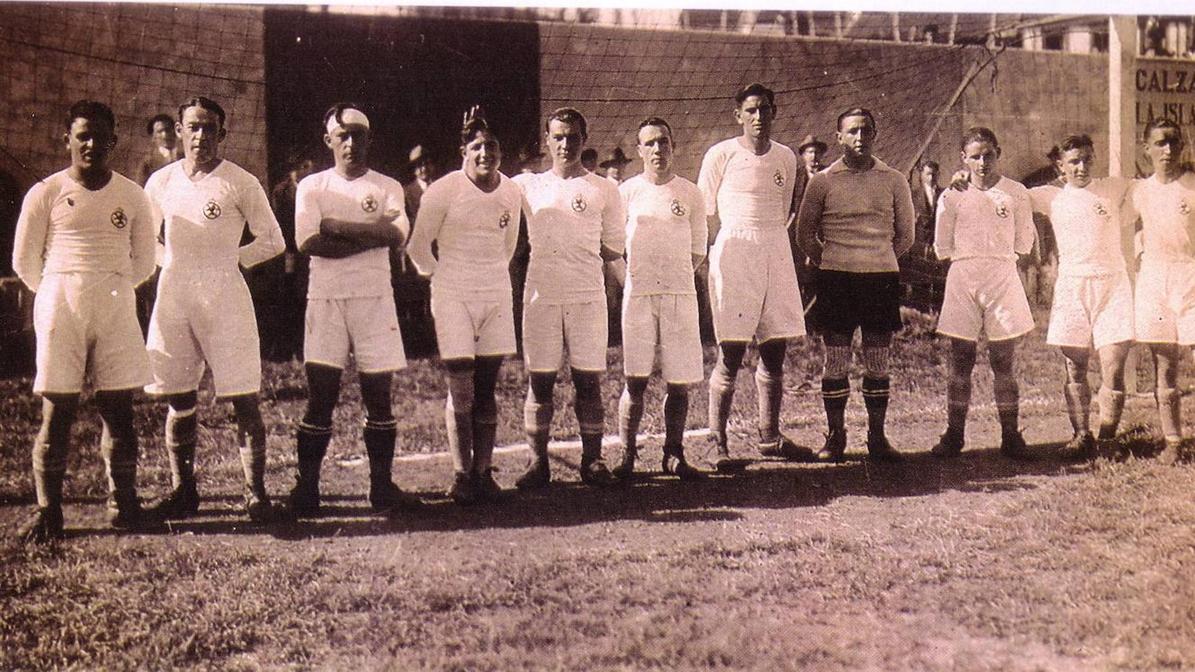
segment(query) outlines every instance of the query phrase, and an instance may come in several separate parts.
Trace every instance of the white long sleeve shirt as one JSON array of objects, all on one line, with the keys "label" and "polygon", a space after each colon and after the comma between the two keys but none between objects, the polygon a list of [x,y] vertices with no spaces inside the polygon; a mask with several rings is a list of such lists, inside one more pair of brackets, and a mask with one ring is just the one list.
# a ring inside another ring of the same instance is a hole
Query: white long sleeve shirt
[{"label": "white long sleeve shirt", "polygon": [[704,196],[693,182],[676,175],[665,184],[656,185],[639,175],[621,184],[619,188],[627,214],[627,296],[666,294],[696,295],[692,255],[705,256],[708,236]]},{"label": "white long sleeve shirt", "polygon": [[773,141],[765,154],[757,155],[736,137],[714,144],[704,155],[697,183],[704,196],[707,214],[718,214],[722,228],[782,229],[786,226],[791,208],[798,166],[797,157],[789,147]]},{"label": "white long sleeve shirt", "polygon": [[[371,170],[354,179],[348,179],[331,168],[305,177],[299,184],[296,193],[295,235],[296,245],[301,248],[308,239],[320,233],[322,220],[329,219],[350,222],[368,222],[382,220],[387,213],[398,212],[398,216],[390,223],[404,239],[411,231],[406,213],[404,192],[400,183],[392,178]],[[308,299],[335,299],[386,296],[392,293],[389,247],[376,247],[342,258],[311,256]]]},{"label": "white long sleeve shirt", "polygon": [[1029,190],[1034,210],[1048,217],[1057,243],[1059,258],[1058,270],[1060,275],[1077,276],[1097,276],[1117,273],[1126,270],[1125,249],[1127,240],[1131,240],[1131,228],[1137,216],[1126,198],[1132,182],[1124,179],[1106,178],[1093,180],[1087,187],[1081,188],[1068,184],[1064,187],[1048,185],[1036,187]]},{"label": "white long sleeve shirt", "polygon": [[[162,264],[163,272],[208,273],[216,271],[231,273],[237,271],[238,264],[248,269],[285,252],[285,242],[263,187],[252,174],[224,158],[215,169],[195,182],[183,170],[182,160],[155,171],[145,187],[154,206],[156,221],[165,221],[165,252]],[[246,223],[254,239],[245,246],[240,245]]]},{"label": "white long sleeve shirt", "polygon": [[24,199],[15,233],[13,260],[14,271],[31,291],[37,292],[45,274],[81,272],[113,273],[126,277],[136,286],[153,272],[156,222],[149,199],[137,184],[115,172],[103,188],[92,191],[75,181],[63,170],[34,185]]},{"label": "white long sleeve shirt", "polygon": [[[432,292],[437,296],[466,300],[505,300],[511,297],[509,265],[517,244],[523,199],[522,191],[512,180],[500,175],[499,185],[489,193],[477,187],[463,171],[457,170],[432,183],[422,197],[417,225],[407,250],[419,273],[431,276]],[[438,260],[432,251],[433,240],[437,243]]]},{"label": "white long sleeve shirt", "polygon": [[624,252],[626,216],[618,189],[611,181],[591,173],[565,179],[549,171],[543,173],[518,175],[514,180],[522,190],[527,202],[528,237],[531,250],[524,295],[552,303],[580,303],[605,299],[603,267],[601,252],[603,246],[618,254]]},{"label": "white long sleeve shirt", "polygon": [[1022,184],[1002,176],[997,183],[987,190],[982,190],[972,185],[963,193],[949,188],[940,196],[937,208],[934,248],[937,256],[942,259],[960,260],[972,258],[989,258],[1015,261],[1018,255],[1032,252],[1036,231],[1033,223],[1031,201],[1028,191]]},{"label": "white long sleeve shirt", "polygon": [[1163,184],[1154,176],[1136,182],[1131,190],[1130,201],[1133,208],[1141,214],[1143,241],[1143,261],[1195,261],[1195,173],[1188,172],[1176,180]]}]

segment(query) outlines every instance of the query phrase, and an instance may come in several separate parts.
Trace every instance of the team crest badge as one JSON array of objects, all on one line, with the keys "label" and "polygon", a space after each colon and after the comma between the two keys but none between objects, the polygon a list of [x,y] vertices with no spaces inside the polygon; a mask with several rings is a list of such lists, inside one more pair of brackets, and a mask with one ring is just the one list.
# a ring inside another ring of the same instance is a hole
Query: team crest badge
[{"label": "team crest badge", "polygon": [[1108,217],[1109,213],[1107,209],[1102,202],[1098,202],[1094,205],[1094,209],[1097,215],[1101,217]]},{"label": "team crest badge", "polygon": [[1191,213],[1191,209],[1186,200],[1182,200],[1179,204],[1179,209],[1180,213],[1184,216],[1189,216]]},{"label": "team crest badge", "polygon": [[1002,202],[997,202],[995,211],[997,216],[1001,218],[1007,218],[1009,215],[1009,211],[1007,205]]},{"label": "team crest badge", "polygon": [[364,212],[369,213],[375,213],[378,209],[378,203],[372,194],[370,194],[365,196],[361,203],[361,206]]},{"label": "team crest badge", "polygon": [[673,199],[671,203],[671,211],[675,216],[682,217],[686,215],[686,209],[682,203],[677,199]]},{"label": "team crest badge", "polygon": [[581,194],[577,194],[572,200],[571,204],[572,210],[578,213],[583,213],[587,208],[587,204]]},{"label": "team crest badge", "polygon": [[508,211],[504,211],[500,217],[498,221],[498,225],[500,229],[504,229],[510,224],[511,220],[511,213]]},{"label": "team crest badge", "polygon": [[783,187],[785,184],[785,177],[783,173],[778,169],[773,176],[773,180],[775,184],[779,187]]},{"label": "team crest badge", "polygon": [[220,205],[213,200],[209,200],[203,209],[203,214],[207,219],[212,220],[219,218],[222,212]]},{"label": "team crest badge", "polygon": [[118,208],[110,215],[110,220],[113,226],[118,229],[122,229],[126,227],[128,223],[127,217],[122,208]]}]

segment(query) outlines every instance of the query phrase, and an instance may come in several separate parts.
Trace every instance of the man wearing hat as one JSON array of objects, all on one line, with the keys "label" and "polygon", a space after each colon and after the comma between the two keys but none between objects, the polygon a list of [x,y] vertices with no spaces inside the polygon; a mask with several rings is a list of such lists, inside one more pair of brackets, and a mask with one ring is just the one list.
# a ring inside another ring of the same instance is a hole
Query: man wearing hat
[{"label": "man wearing hat", "polygon": [[413,173],[414,179],[403,187],[406,209],[409,217],[413,222],[416,217],[422,196],[433,179],[434,163],[427,151],[420,145],[416,145],[409,152],[408,161]]},{"label": "man wearing hat", "polygon": [[625,154],[620,146],[616,146],[611,153],[609,158],[598,165],[606,171],[605,176],[617,185],[623,181],[623,171],[627,165],[633,162]]},{"label": "man wearing hat", "polygon": [[599,156],[597,150],[592,148],[586,148],[581,155],[581,162],[583,167],[590,172],[596,172],[598,167],[598,162]]},{"label": "man wearing hat", "polygon": [[[815,136],[809,133],[802,140],[797,150],[798,156],[803,160],[804,171],[799,171],[794,181],[793,212],[798,212],[807,185],[810,177],[823,169],[823,157],[828,147]],[[803,290],[803,299],[812,298],[806,293],[811,289],[812,285],[809,269],[804,252],[800,248],[796,239],[796,226],[789,228],[790,242],[799,283]]]},{"label": "man wearing hat", "polygon": [[824,155],[827,150],[827,145],[815,136],[810,134],[805,136],[798,148],[798,155],[802,158],[807,174],[810,176],[824,169],[823,160]]}]

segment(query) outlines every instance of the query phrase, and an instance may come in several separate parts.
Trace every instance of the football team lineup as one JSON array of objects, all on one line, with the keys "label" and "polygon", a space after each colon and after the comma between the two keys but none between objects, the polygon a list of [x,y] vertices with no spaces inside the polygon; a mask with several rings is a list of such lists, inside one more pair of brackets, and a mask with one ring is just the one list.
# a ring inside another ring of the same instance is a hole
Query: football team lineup
[{"label": "football team lineup", "polygon": [[[283,254],[287,243],[258,178],[221,156],[227,118],[221,103],[201,95],[185,100],[171,119],[183,154],[153,171],[143,189],[108,166],[116,140],[115,115],[105,103],[81,99],[63,115],[70,166],[36,183],[24,198],[15,238],[12,268],[35,296],[36,378],[43,417],[31,451],[37,506],[18,534],[32,544],[64,538],[63,491],[73,426],[86,387],[103,422],[100,446],[108,479],[108,521],[115,530],[140,530],[196,515],[202,503],[195,473],[200,382],[209,370],[216,396],[232,405],[244,482],[244,514],[254,523],[315,518],[321,514],[320,482],[346,366],[358,370],[371,509],[396,516],[419,510],[425,503],[391,479],[398,431],[391,398],[394,373],[406,367],[391,279],[391,249],[404,249],[421,275],[431,278],[431,310],[447,394],[443,411],[453,472],[447,496],[460,505],[492,503],[503,495],[492,464],[499,414],[517,413],[517,402],[495,392],[504,361],[518,352],[510,267],[524,222],[530,256],[522,302],[522,357],[528,380],[521,413],[531,460],[513,485],[523,493],[552,483],[549,451],[557,377],[567,363],[580,437],[579,478],[590,487],[627,484],[635,475],[647,385],[656,371],[664,383],[662,472],[687,482],[743,470],[745,460],[732,455],[728,424],[738,373],[754,343],[758,456],[794,462],[841,463],[847,448],[846,414],[852,365],[861,369],[868,460],[899,463],[912,450],[895,448],[886,436],[893,334],[901,329],[899,260],[915,243],[914,193],[905,177],[872,154],[881,127],[871,109],[850,106],[839,114],[833,134],[843,156],[822,167],[815,137],[794,150],[771,138],[777,100],[771,88],[752,82],[726,98],[740,132],[706,150],[696,183],[675,173],[673,128],[659,115],[642,119],[634,139],[644,172],[624,182],[586,169],[587,119],[578,108],[560,107],[541,126],[551,168],[505,177],[502,144],[479,106],[464,111],[459,138],[460,168],[428,185],[412,213],[399,182],[370,168],[369,148],[376,129],[365,107],[339,102],[322,116],[323,141],[335,165],[300,180],[294,200],[295,243],[310,262],[303,348],[307,408],[294,428],[295,486],[275,504],[266,489],[266,432],[261,412],[262,366],[253,302],[241,272]],[[1195,342],[1195,175],[1181,159],[1185,140],[1179,122],[1150,117],[1139,141],[1154,170],[1147,179],[1098,178],[1094,142],[1084,133],[1057,138],[1054,182],[1029,189],[1001,173],[998,133],[982,125],[966,129],[957,143],[962,168],[946,191],[930,193],[933,254],[949,266],[937,331],[949,346],[945,430],[929,453],[945,461],[962,453],[978,348],[986,344],[1000,429],[999,453],[1019,463],[1038,457],[1021,434],[1016,344],[1035,327],[1017,263],[1037,246],[1034,215],[1047,218],[1058,249],[1058,271],[1046,339],[1065,359],[1064,401],[1073,433],[1063,452],[1078,462],[1124,451],[1117,438],[1125,400],[1125,361],[1133,342],[1147,344],[1155,369],[1161,464],[1187,458],[1181,427],[1180,362]],[[822,447],[803,447],[780,431],[787,351],[797,338],[819,338],[825,350],[820,382],[826,434]],[[172,489],[145,508],[137,491],[138,435],[155,429],[134,426],[134,398],[143,391],[166,401],[165,439]],[[618,458],[608,466],[601,452],[607,423],[600,383],[607,366],[607,277],[622,287],[622,390],[617,413]],[[705,376],[699,321],[699,285],[708,295],[718,349],[713,371]],[[135,288],[161,267],[147,338],[138,324]],[[708,430],[685,432],[691,387],[708,383]],[[696,466],[685,453],[685,435],[709,435],[710,464]],[[1093,390],[1086,373],[1096,355],[1101,383]]]}]

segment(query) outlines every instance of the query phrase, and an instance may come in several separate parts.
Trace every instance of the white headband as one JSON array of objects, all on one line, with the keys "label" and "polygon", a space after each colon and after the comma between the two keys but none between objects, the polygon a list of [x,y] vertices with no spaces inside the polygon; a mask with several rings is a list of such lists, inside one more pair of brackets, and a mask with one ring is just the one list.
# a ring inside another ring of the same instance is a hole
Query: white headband
[{"label": "white headband", "polygon": [[344,108],[340,114],[340,121],[337,120],[337,115],[330,116],[327,122],[326,129],[327,133],[331,134],[337,127],[344,126],[357,125],[368,129],[370,126],[368,118],[364,113],[355,108]]}]

